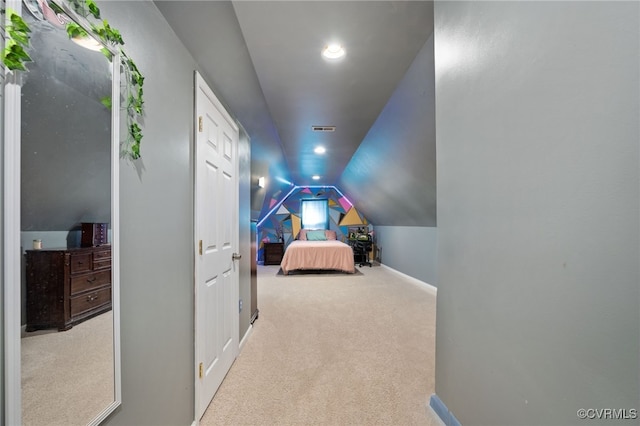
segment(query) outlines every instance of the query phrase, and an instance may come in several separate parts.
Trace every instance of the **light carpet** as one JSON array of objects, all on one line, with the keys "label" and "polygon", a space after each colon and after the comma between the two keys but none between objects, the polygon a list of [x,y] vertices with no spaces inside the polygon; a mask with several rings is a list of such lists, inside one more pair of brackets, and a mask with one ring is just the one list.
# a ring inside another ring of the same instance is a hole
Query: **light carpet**
[{"label": "light carpet", "polygon": [[22,409],[22,425],[27,426],[63,426],[86,425],[109,405],[114,399],[113,325],[113,314],[109,311],[77,325],[66,331],[48,330],[23,334],[21,341]]},{"label": "light carpet", "polygon": [[279,266],[258,266],[258,307],[260,314],[252,333],[203,417],[200,425],[426,425],[441,426],[441,422],[428,406],[429,397],[434,392],[436,295],[404,277],[380,266],[359,268],[361,275],[330,275],[276,276]]}]

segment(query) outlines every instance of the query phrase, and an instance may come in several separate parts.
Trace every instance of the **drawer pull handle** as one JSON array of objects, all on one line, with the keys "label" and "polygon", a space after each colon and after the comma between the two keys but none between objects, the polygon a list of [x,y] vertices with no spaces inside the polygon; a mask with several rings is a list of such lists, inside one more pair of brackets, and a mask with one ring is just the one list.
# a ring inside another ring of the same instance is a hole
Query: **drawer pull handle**
[{"label": "drawer pull handle", "polygon": [[87,301],[91,302],[99,298],[98,297],[97,295],[90,295],[88,296],[87,297]]},{"label": "drawer pull handle", "polygon": [[82,261],[78,261],[77,263],[78,265],[82,265],[84,263]]},{"label": "drawer pull handle", "polygon": [[97,277],[93,276],[93,277],[87,279],[87,282],[91,283],[92,282],[96,281]]}]

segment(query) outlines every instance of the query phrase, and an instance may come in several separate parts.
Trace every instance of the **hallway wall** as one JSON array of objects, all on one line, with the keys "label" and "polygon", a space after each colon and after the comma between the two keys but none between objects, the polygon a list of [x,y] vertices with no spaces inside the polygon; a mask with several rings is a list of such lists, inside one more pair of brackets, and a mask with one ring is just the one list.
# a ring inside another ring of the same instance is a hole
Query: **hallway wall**
[{"label": "hallway wall", "polygon": [[176,37],[152,2],[148,1],[99,2],[103,17],[122,33],[127,54],[134,59],[145,77],[145,122],[141,151],[142,159],[134,163],[123,161],[121,165],[120,203],[121,209],[121,308],[122,404],[105,423],[111,425],[153,424],[162,425],[188,425],[194,420],[194,319],[193,282],[194,278],[193,221],[193,72],[198,66]]},{"label": "hallway wall", "polygon": [[[121,165],[121,287],[122,362],[122,406],[104,423],[110,425],[190,425],[194,419],[194,327],[193,146],[194,71],[200,68],[181,43],[152,1],[107,1],[99,3],[103,16],[123,34],[127,54],[132,57],[145,77],[145,114],[141,152],[142,159],[133,163],[123,161]],[[241,198],[240,205],[241,231],[240,296],[249,297],[250,236],[249,231],[250,151],[248,138],[241,132],[239,152],[241,158],[240,183]],[[241,313],[240,339],[248,326],[250,301],[245,299],[246,310]],[[211,87],[216,88],[216,82],[209,80]],[[226,100],[216,93],[227,106]]]},{"label": "hallway wall", "polygon": [[437,288],[437,227],[399,226],[375,226],[376,243],[381,263],[387,266],[433,286]]},{"label": "hallway wall", "polygon": [[[438,267],[436,393],[463,425],[566,425],[586,423],[577,416],[578,409],[639,409],[640,354],[639,190],[640,2],[436,2],[435,9],[436,115],[438,171]],[[599,420],[611,424],[628,424],[629,420]]]}]

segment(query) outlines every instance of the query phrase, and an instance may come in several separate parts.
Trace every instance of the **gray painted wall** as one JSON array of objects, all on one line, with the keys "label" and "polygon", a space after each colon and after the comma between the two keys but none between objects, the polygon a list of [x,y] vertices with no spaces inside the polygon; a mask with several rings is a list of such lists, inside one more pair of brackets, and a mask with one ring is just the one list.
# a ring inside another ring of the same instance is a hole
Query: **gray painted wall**
[{"label": "gray painted wall", "polygon": [[433,35],[423,46],[342,174],[338,187],[353,201],[355,206],[376,226],[436,226],[436,143],[434,85]]},{"label": "gray painted wall", "polygon": [[[639,183],[640,4],[636,2],[436,2],[435,9],[436,116],[438,169],[438,293],[436,363],[436,393],[463,425],[556,425],[585,424],[575,414],[579,408],[639,409],[640,352]],[[630,421],[599,420],[593,424],[626,424]]]},{"label": "gray painted wall", "polygon": [[[123,425],[187,425],[192,423],[194,408],[194,329],[193,272],[194,265],[193,228],[193,71],[199,67],[151,1],[99,2],[103,17],[121,32],[126,42],[125,49],[145,76],[145,118],[141,160],[135,162],[121,161],[121,243],[122,405],[104,424]],[[246,304],[240,316],[240,338],[246,333],[250,316],[250,251],[250,162],[249,135],[241,132],[240,149],[240,250],[243,255],[240,265],[240,294]],[[203,76],[214,89],[222,84],[214,80],[220,76]],[[235,72],[241,72],[244,65],[235,62]],[[216,93],[223,103],[229,105],[221,94]],[[223,31],[221,39],[230,39]],[[5,374],[1,363],[0,373]]]},{"label": "gray painted wall", "polygon": [[437,288],[437,228],[433,227],[387,226],[374,226],[376,245],[379,250],[381,263],[396,270],[433,286]]},{"label": "gray painted wall", "polygon": [[[215,75],[209,75],[203,71],[203,77],[210,82],[214,92],[224,99],[230,111],[237,111],[238,117],[251,139],[251,168],[252,173],[251,218],[258,220],[269,210],[271,199],[281,200],[290,189],[291,178],[282,149],[278,133],[273,123],[242,34],[238,23],[233,4],[229,1],[160,1],[155,3],[160,11],[171,16],[174,23],[174,31],[181,40],[189,40],[189,45],[193,46],[191,53],[203,68],[215,70]],[[219,36],[212,39],[202,37],[200,29],[205,26],[215,28]],[[266,188],[258,191],[257,180],[259,176],[266,176]],[[221,55],[226,59],[221,61]]]},{"label": "gray painted wall", "polygon": [[[198,67],[192,56],[185,49],[153,3],[149,1],[100,2],[102,14],[112,25],[120,30],[126,42],[125,48],[145,76],[145,121],[141,160],[135,163],[122,162],[121,175],[121,259],[123,404],[106,422],[111,425],[188,425],[193,421],[194,403],[194,305],[193,270],[194,266],[193,229],[193,73]],[[241,167],[240,175],[241,231],[240,294],[247,298],[249,255],[245,256],[249,226],[247,206],[248,172],[246,168],[250,157],[247,151],[248,138],[243,134],[240,145]],[[246,309],[240,319],[243,328],[247,326]],[[215,91],[215,81],[208,80]],[[240,338],[247,330],[240,329]],[[223,103],[228,102],[217,92]]]},{"label": "gray painted wall", "polygon": [[134,163],[121,161],[120,203],[121,243],[122,405],[105,423],[115,425],[150,424],[167,425],[191,424],[194,416],[194,317],[193,180],[193,72],[198,66],[168,26],[154,5],[148,1],[100,2],[102,16],[123,34],[127,54],[134,59],[145,78],[145,114],[144,137],[141,148],[142,159]]}]

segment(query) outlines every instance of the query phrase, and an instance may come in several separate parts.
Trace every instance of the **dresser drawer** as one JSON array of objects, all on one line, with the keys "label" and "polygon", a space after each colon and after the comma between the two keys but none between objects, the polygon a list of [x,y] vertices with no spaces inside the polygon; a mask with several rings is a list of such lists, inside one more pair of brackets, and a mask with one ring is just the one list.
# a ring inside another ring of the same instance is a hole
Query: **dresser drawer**
[{"label": "dresser drawer", "polygon": [[87,274],[71,277],[71,293],[72,295],[106,285],[111,283],[111,269],[103,271]]},{"label": "dresser drawer", "polygon": [[106,259],[108,260],[96,261],[94,259],[93,265],[93,269],[96,270],[104,269],[112,267],[111,266],[111,261],[110,259]]},{"label": "dresser drawer", "polygon": [[70,270],[71,274],[78,273],[92,270],[92,253],[83,253],[81,254],[72,254],[70,257]]},{"label": "dresser drawer", "polygon": [[72,297],[70,300],[71,313],[71,317],[77,316],[95,309],[111,302],[111,287],[109,286],[95,291]]},{"label": "dresser drawer", "polygon": [[111,257],[111,250],[109,249],[110,250],[95,251],[93,255],[93,258],[94,262],[109,259],[110,261]]}]

